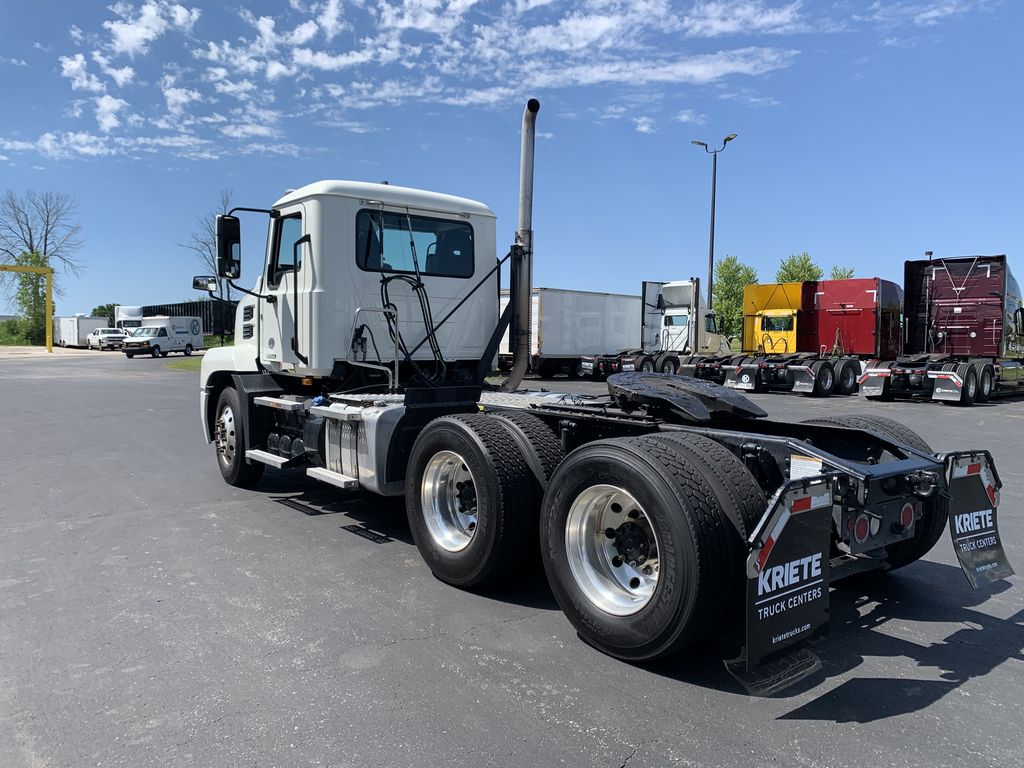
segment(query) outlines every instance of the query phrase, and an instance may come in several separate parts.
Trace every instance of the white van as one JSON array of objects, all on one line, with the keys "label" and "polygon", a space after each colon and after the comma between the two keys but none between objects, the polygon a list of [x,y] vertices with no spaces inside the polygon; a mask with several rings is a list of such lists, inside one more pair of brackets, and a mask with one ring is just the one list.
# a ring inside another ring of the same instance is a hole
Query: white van
[{"label": "white van", "polygon": [[143,324],[124,340],[122,349],[127,358],[132,358],[137,355],[166,356],[171,352],[180,352],[187,356],[197,349],[201,349],[203,344],[202,323],[199,317],[184,317],[152,316],[143,319]]}]

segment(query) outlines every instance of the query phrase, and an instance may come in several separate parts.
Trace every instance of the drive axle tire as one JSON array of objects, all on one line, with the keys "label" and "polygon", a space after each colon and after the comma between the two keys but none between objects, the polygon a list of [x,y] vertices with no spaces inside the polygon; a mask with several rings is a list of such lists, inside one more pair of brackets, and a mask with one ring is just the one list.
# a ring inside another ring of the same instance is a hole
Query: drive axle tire
[{"label": "drive axle tire", "polygon": [[651,373],[655,372],[655,360],[651,357],[646,355],[642,357],[636,365],[636,370],[647,373]]},{"label": "drive axle tire", "polygon": [[582,638],[603,652],[628,661],[646,661],[671,654],[704,638],[717,627],[741,566],[734,560],[736,534],[704,472],[668,441],[651,436],[594,441],[576,450],[563,461],[551,479],[541,512],[541,547],[545,570],[556,600]]},{"label": "drive axle tire", "polygon": [[814,379],[813,390],[810,396],[821,397],[828,397],[833,393],[836,383],[836,378],[835,371],[831,363],[820,359],[811,365],[811,370]]},{"label": "drive axle tire", "polygon": [[966,407],[973,405],[977,399],[979,390],[978,373],[977,369],[973,365],[966,363],[956,366],[955,373],[961,378],[962,382],[960,398],[955,404]]},{"label": "drive axle tire", "polygon": [[245,457],[246,436],[244,431],[242,403],[237,390],[232,387],[226,387],[219,396],[216,409],[216,418],[213,431],[213,439],[220,471],[224,480],[230,485],[238,487],[249,487],[257,483],[264,471],[265,465],[257,462],[249,463]]},{"label": "drive axle tire", "polygon": [[505,425],[490,415],[476,414],[442,417],[430,422],[416,439],[409,457],[406,486],[406,509],[412,536],[425,562],[438,579],[456,586],[470,588],[499,582],[522,560],[530,546],[536,546],[532,534],[535,530],[536,510],[530,470],[516,442]]},{"label": "drive axle tire", "polygon": [[667,355],[662,357],[658,366],[660,372],[669,375],[675,375],[679,368],[679,359],[674,355]]},{"label": "drive axle tire", "polygon": [[976,403],[985,403],[989,402],[994,383],[994,370],[992,366],[986,364],[980,368],[978,376],[978,387]]},{"label": "drive axle tire", "polygon": [[857,389],[857,383],[860,371],[860,366],[856,360],[848,359],[844,359],[839,362],[836,377],[836,382],[835,393],[841,395],[850,395]]},{"label": "drive axle tire", "polygon": [[[948,519],[948,503],[936,495],[922,503],[922,516],[915,522],[916,529],[912,538],[887,546],[889,571],[903,567],[925,556],[934,546],[942,535]],[[928,443],[913,430],[894,420],[874,415],[849,415],[809,420],[802,423],[838,426],[853,429],[874,431],[899,443],[928,454],[934,453]]]},{"label": "drive axle tire", "polygon": [[[565,457],[560,442],[553,429],[541,419],[526,411],[501,411],[491,414],[502,424],[517,435],[518,440],[530,446],[538,459],[545,484],[547,483],[554,471]],[[538,495],[538,503],[543,492]]]}]

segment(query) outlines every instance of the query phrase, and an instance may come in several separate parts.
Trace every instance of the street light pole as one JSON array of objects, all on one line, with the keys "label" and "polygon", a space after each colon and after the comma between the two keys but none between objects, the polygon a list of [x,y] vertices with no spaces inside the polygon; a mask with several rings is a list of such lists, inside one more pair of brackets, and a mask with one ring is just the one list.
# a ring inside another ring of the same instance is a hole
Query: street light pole
[{"label": "street light pole", "polygon": [[715,227],[717,170],[717,154],[722,151],[729,142],[736,138],[738,134],[730,134],[724,138],[721,148],[713,150],[704,142],[694,140],[690,143],[704,148],[706,152],[712,155],[712,176],[710,222],[707,290],[708,298],[708,312],[712,307],[712,293],[714,262],[714,249]]}]

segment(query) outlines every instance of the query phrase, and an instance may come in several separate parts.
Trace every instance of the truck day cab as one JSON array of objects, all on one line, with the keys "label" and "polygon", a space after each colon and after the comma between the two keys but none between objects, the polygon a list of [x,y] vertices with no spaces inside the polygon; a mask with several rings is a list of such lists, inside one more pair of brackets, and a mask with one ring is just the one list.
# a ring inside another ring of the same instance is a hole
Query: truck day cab
[{"label": "truck day cab", "polygon": [[[524,112],[518,232],[508,255],[497,258],[494,214],[481,203],[449,195],[381,184],[323,180],[288,193],[269,208],[269,247],[237,312],[235,345],[207,351],[200,370],[200,426],[226,483],[254,487],[265,468],[296,468],[340,491],[404,497],[412,537],[427,566],[439,579],[464,589],[521,578],[537,549],[557,601],[582,638],[614,657],[640,662],[676,652],[706,637],[726,637],[744,625],[738,609],[746,593],[746,628],[736,666],[750,675],[762,660],[818,633],[828,620],[829,584],[861,570],[904,567],[930,551],[950,516],[991,509],[994,532],[1000,482],[988,452],[976,450],[937,454],[903,425],[880,418],[829,418],[801,424],[775,421],[738,393],[697,379],[638,372],[612,375],[606,397],[588,398],[516,391],[529,362],[532,249],[533,139],[539,103],[531,99]],[[241,227],[233,212],[216,220],[219,274],[232,281],[241,275]],[[972,584],[979,585],[1012,573],[995,532],[995,543],[959,557]],[[507,326],[514,355],[508,381],[497,391],[486,382]],[[500,265],[510,263],[510,302],[499,315]],[[217,277],[199,276],[193,285],[215,290]]]}]

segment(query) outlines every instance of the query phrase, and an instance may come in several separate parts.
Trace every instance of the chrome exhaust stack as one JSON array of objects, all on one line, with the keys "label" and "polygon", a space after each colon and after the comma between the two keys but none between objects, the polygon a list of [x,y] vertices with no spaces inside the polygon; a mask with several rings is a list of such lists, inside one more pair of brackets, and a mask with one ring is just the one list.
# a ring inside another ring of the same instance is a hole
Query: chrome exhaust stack
[{"label": "chrome exhaust stack", "polygon": [[506,381],[501,388],[505,391],[512,391],[518,388],[529,366],[530,350],[533,239],[532,220],[536,118],[541,105],[537,99],[529,99],[524,110],[522,122],[519,209],[518,227],[514,237],[518,252],[510,263],[510,301],[513,307],[510,331],[512,359],[512,368]]}]

